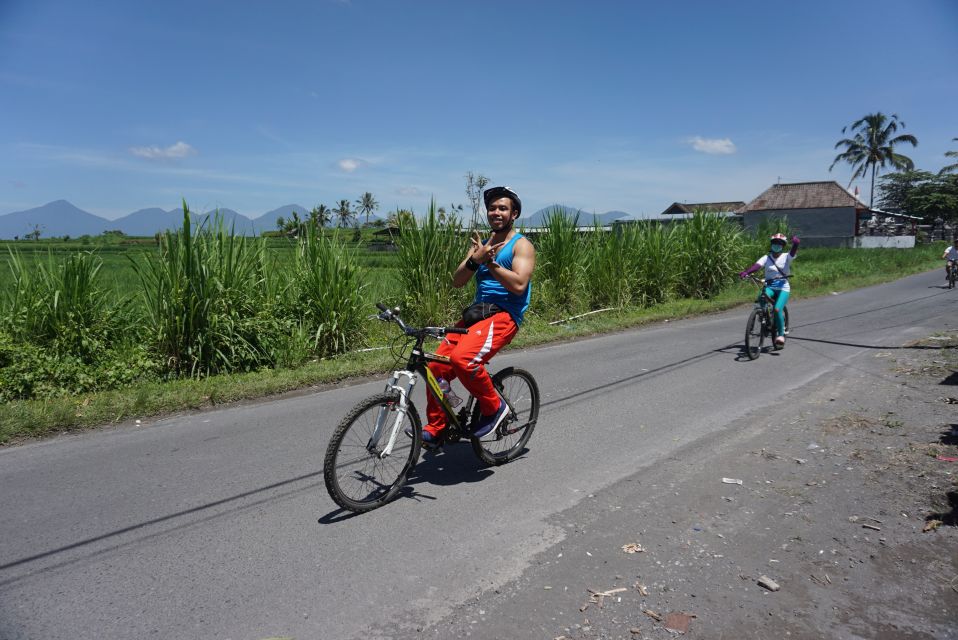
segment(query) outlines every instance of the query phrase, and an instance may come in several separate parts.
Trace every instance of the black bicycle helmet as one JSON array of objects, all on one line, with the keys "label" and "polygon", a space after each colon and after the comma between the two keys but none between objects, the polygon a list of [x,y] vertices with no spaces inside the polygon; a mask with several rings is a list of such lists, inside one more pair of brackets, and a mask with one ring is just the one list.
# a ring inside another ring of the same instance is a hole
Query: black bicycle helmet
[{"label": "black bicycle helmet", "polygon": [[511,199],[514,205],[518,218],[521,213],[521,209],[522,205],[519,196],[510,188],[506,186],[498,186],[487,189],[483,192],[484,204],[488,208],[492,202],[503,197],[507,197]]}]

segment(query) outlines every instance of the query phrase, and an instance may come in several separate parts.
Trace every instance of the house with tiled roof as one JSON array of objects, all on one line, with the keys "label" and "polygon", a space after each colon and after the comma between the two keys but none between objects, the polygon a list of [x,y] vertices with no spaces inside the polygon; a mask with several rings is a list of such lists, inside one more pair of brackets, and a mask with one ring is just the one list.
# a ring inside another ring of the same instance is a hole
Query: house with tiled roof
[{"label": "house with tiled roof", "polygon": [[804,246],[828,247],[904,246],[914,246],[914,234],[898,236],[901,240],[889,240],[876,237],[869,239],[866,223],[877,215],[892,215],[872,210],[855,196],[835,181],[774,184],[738,211],[743,216],[743,224],[746,231],[755,232],[766,222],[786,217],[790,227],[801,237]]},{"label": "house with tiled roof", "polygon": [[724,202],[696,203],[692,204],[675,202],[662,212],[661,216],[691,216],[695,211],[724,215],[733,215],[747,204],[743,201],[735,201],[733,202]]}]

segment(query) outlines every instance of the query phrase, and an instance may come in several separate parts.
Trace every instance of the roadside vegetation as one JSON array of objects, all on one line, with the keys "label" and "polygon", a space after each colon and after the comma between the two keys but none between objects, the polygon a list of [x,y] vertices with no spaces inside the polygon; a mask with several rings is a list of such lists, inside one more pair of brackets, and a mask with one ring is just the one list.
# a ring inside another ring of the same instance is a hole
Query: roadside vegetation
[{"label": "roadside vegetation", "polygon": [[[423,219],[401,216],[396,251],[370,251],[370,236],[356,238],[355,229],[321,230],[306,224],[294,238],[247,238],[234,234],[218,220],[199,227],[192,223],[185,202],[183,227],[141,243],[117,244],[61,243],[28,254],[9,244],[5,264],[11,283],[0,290],[0,441],[256,397],[383,371],[394,364],[386,346],[395,337],[384,324],[368,320],[377,301],[406,309],[411,323],[451,323],[473,295],[472,288],[451,289],[450,275],[466,251],[470,229],[433,205]],[[548,233],[531,236],[538,253],[532,306],[514,348],[733,307],[750,301],[754,291],[734,276],[766,251],[769,232],[788,231],[786,220],[750,236],[724,218],[700,213],[682,225],[634,224],[612,230],[584,230],[558,212],[547,220]],[[804,249],[795,269],[796,292],[802,297],[886,281],[939,266],[941,246],[927,245],[911,250],[864,250]]]}]

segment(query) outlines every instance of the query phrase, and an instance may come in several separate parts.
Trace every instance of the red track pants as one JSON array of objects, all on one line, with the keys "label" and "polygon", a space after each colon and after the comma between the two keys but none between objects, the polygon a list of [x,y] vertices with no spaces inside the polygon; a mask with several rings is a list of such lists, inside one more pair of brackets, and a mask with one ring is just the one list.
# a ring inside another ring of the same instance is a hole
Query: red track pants
[{"label": "red track pants", "polygon": [[[500,312],[471,326],[468,334],[448,334],[435,352],[450,358],[450,363],[429,362],[428,367],[437,378],[444,378],[449,381],[458,378],[466,389],[477,399],[480,412],[484,415],[492,415],[499,408],[499,398],[484,365],[503,347],[509,343],[518,331],[518,327],[508,312]],[[424,429],[437,436],[446,426],[447,420],[439,402],[427,391],[427,424]]]}]

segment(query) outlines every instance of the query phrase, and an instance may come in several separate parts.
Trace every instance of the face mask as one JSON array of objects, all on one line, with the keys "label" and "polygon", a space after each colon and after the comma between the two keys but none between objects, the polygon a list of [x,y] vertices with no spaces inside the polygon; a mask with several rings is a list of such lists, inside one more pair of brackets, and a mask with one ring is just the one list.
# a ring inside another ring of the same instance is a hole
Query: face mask
[{"label": "face mask", "polygon": [[773,252],[781,252],[784,250],[785,246],[786,245],[778,243],[774,243],[770,245]]}]

